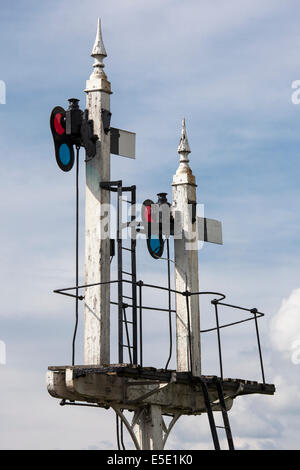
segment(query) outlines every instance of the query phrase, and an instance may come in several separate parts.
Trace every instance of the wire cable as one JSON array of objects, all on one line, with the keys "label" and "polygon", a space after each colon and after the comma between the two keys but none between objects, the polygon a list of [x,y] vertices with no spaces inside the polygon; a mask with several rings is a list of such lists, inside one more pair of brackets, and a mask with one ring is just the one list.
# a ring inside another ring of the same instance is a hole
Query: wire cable
[{"label": "wire cable", "polygon": [[189,349],[190,367],[190,372],[193,373],[193,361],[192,342],[191,333],[190,314],[189,296],[189,292],[187,290],[186,293],[186,300],[187,318],[188,333]]},{"label": "wire cable", "polygon": [[116,414],[116,428],[117,444],[118,450],[121,450],[120,442],[119,427],[119,417],[117,413]]},{"label": "wire cable", "polygon": [[76,151],[77,149],[76,156],[76,243],[75,241],[76,247],[76,264],[75,268],[76,286],[75,312],[75,324],[72,343],[72,365],[75,366],[75,345],[78,326],[78,312],[79,300],[78,296],[79,290],[78,291],[79,279],[79,158],[80,146],[76,146]]},{"label": "wire cable", "polygon": [[168,300],[169,320],[169,341],[170,339],[169,346],[169,355],[165,368],[166,371],[167,369],[169,364],[172,356],[172,351],[173,347],[172,340],[172,315],[171,294],[171,288],[170,267],[170,253],[169,244],[169,240],[167,237],[167,252],[168,272]]},{"label": "wire cable", "polygon": [[124,439],[123,430],[123,422],[121,419],[121,442],[123,450],[126,450],[124,443],[123,437]]}]

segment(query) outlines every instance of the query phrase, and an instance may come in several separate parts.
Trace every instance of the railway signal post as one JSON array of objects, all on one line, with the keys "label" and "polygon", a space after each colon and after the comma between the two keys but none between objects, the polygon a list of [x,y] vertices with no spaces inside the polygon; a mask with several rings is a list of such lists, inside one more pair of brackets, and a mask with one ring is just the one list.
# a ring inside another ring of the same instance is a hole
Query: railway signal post
[{"label": "railway signal post", "polygon": [[[170,230],[166,235],[158,219],[159,233],[155,235],[152,229],[152,200],[147,200],[142,220],[138,221],[136,214],[136,185],[124,185],[122,180],[111,181],[110,160],[111,153],[135,159],[135,133],[111,127],[111,113],[110,108],[111,86],[105,73],[103,60],[107,56],[102,37],[100,19],[92,54],[94,60],[93,71],[86,85],[87,102],[85,111],[80,111],[77,99],[69,99],[69,108],[54,107],[50,120],[56,160],[61,170],[70,172],[75,161],[74,146],[77,150],[77,185],[80,146],[86,150],[85,263],[85,284],[78,286],[78,263],[76,263],[76,286],[54,290],[76,300],[76,326],[73,341],[72,365],[48,367],[47,387],[50,394],[65,406],[89,406],[114,410],[117,418],[117,430],[126,428],[137,450],[163,450],[176,421],[183,415],[207,415],[214,448],[221,449],[214,417],[216,411],[221,413],[229,450],[234,448],[228,414],[237,396],[256,393],[274,395],[275,385],[266,383],[257,320],[264,315],[255,308],[249,309],[224,302],[225,295],[214,291],[204,292],[199,291],[198,268],[198,240],[222,245],[222,227],[219,221],[197,216],[196,181],[189,164],[190,149],[184,120],[178,149],[179,166],[173,178],[173,205],[167,202],[166,193],[159,193],[158,212],[164,207],[169,210],[171,219]],[[262,378],[261,382],[243,379],[225,379],[223,371],[221,333],[223,328],[250,320],[254,321]],[[169,357],[159,369],[145,364],[143,353],[143,314],[151,315],[151,309],[169,315],[170,346],[172,334],[172,325],[176,324],[176,369],[168,368],[172,353],[171,346]],[[163,254],[165,241],[167,246],[168,278],[166,285],[147,284],[138,276],[136,263],[136,235],[141,232],[148,235],[147,246],[152,258],[159,259]],[[200,337],[213,331],[217,334],[217,348],[213,352],[217,357],[220,368],[209,375],[202,375]],[[74,349],[78,316],[78,303],[84,302],[84,365],[76,365]],[[205,331],[200,328],[200,297],[209,294],[216,319],[216,327]],[[249,314],[248,318],[228,324],[219,324],[219,310],[230,307]],[[145,292],[148,288],[153,296],[168,296],[168,308],[145,305]],[[115,306],[118,314],[118,345],[110,344],[110,319]],[[124,223],[121,218],[123,193],[129,193],[131,208],[130,220]],[[117,232],[112,234],[110,204],[113,195],[117,195]],[[170,276],[169,241],[174,238],[174,268],[175,288],[171,289]],[[122,230],[129,227],[134,237],[126,247],[123,242]],[[111,279],[111,260],[117,252],[117,279]],[[112,365],[110,355],[112,348],[117,348],[119,362]],[[129,258],[131,272],[125,271],[123,260],[126,253]],[[117,432],[119,449],[124,447],[123,432]],[[118,287],[118,299],[112,299],[112,283]],[[130,286],[130,297],[123,286]],[[76,234],[78,238],[78,219]],[[78,242],[76,254],[78,261]]]}]

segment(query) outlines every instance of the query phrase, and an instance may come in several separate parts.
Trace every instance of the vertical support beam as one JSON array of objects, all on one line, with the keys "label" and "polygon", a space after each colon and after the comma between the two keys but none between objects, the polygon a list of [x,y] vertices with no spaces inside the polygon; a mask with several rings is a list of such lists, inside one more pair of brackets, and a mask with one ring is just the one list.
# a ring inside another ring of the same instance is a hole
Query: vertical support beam
[{"label": "vertical support beam", "polygon": [[[198,267],[198,243],[196,214],[192,213],[196,210],[196,185],[195,178],[189,165],[189,157],[190,149],[186,133],[185,122],[183,119],[181,140],[178,148],[178,152],[180,156],[180,164],[176,173],[173,178],[173,211],[180,215],[180,230],[175,233],[174,240],[175,272],[175,289],[182,292],[186,291],[193,292],[199,292]],[[186,297],[176,293],[176,327],[177,349],[177,371],[192,371],[193,375],[197,376],[201,376],[200,329],[199,296],[195,295],[189,296],[190,318],[188,318],[188,314],[186,302]],[[190,331],[191,337],[189,337],[189,323],[190,325]],[[192,356],[192,369],[190,362]]]},{"label": "vertical support beam", "polygon": [[157,405],[150,405],[142,410],[136,410],[136,417],[134,429],[135,435],[140,446],[140,450],[162,450],[164,445],[163,440],[163,434],[161,406]]},{"label": "vertical support beam", "polygon": [[123,321],[124,317],[123,304],[123,284],[122,280],[123,276],[123,264],[122,241],[122,181],[118,181],[117,188],[117,246],[118,268],[118,362],[123,364],[123,346],[124,342],[123,333]]},{"label": "vertical support beam", "polygon": [[136,266],[136,211],[136,187],[135,185],[131,187],[131,207],[130,205],[131,213],[131,259],[132,285],[132,319],[133,323],[132,327],[133,349],[133,364],[138,364],[137,338],[137,288],[136,281],[137,283]]},{"label": "vertical support beam", "polygon": [[[91,55],[95,58],[94,70],[87,83],[86,89],[87,97],[87,108],[89,112],[89,117],[94,123],[94,132],[99,138],[96,155],[92,160],[86,162],[86,180],[85,241],[85,283],[87,284],[110,281],[110,213],[109,209],[110,199],[110,191],[100,188],[100,182],[110,181],[110,135],[104,132],[102,120],[102,108],[110,112],[110,97],[111,91],[110,84],[104,71],[103,58],[107,56],[102,38],[100,20],[98,20],[98,30],[95,44]],[[97,365],[110,363],[110,286],[106,284],[85,289],[84,358],[85,364]]]}]

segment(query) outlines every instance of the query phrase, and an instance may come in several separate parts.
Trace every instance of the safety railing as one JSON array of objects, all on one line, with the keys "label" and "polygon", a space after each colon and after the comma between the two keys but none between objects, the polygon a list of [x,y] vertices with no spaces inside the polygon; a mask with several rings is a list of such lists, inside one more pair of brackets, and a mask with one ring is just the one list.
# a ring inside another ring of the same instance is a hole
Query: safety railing
[{"label": "safety railing", "polygon": [[[226,297],[224,294],[210,291],[200,292],[180,291],[167,287],[150,284],[140,281],[135,282],[138,292],[136,308],[138,312],[139,332],[139,366],[143,367],[143,312],[146,310],[164,312],[169,314],[169,354],[164,369],[167,369],[171,359],[173,350],[172,337],[172,316],[176,311],[172,306],[171,295],[183,295],[186,299],[186,307],[190,362],[190,370],[192,370],[193,361],[191,344],[192,340],[190,298],[195,295],[200,296],[208,295],[211,296],[219,296],[215,298],[210,302],[214,306],[216,326],[211,328],[200,330],[201,335],[211,332],[216,331],[218,346],[218,356],[220,376],[223,380],[223,361],[221,335],[221,330],[239,324],[251,321],[254,321],[261,374],[263,383],[265,384],[265,378],[262,354],[258,323],[258,319],[266,315],[255,308],[250,309],[223,302]],[[166,292],[168,293],[168,308],[163,308],[155,306],[143,305],[144,289],[153,289]],[[118,284],[118,280],[103,282],[77,286],[54,290],[55,293],[74,298],[76,302],[84,300],[84,295],[79,295],[79,290],[107,284]],[[219,318],[219,306],[251,313],[251,316],[237,321],[221,324]],[[76,319],[72,345],[72,365],[75,365],[75,344],[78,322],[78,308],[76,308]],[[130,348],[128,331],[126,331],[128,351],[130,351]],[[133,284],[133,281],[122,279],[123,283]],[[111,305],[118,305],[118,302],[111,301]],[[127,307],[133,307],[133,304],[123,304]],[[133,362],[129,354],[131,363]],[[71,293],[75,290],[75,294]]]},{"label": "safety railing", "polygon": [[[262,380],[263,384],[265,384],[265,377],[261,346],[258,324],[258,318],[262,317],[266,314],[260,312],[255,308],[249,309],[231,304],[228,304],[221,301],[226,298],[225,296],[221,299],[215,299],[211,301],[215,308],[216,327],[204,330],[200,330],[200,333],[205,333],[213,331],[217,331],[218,346],[219,364],[220,372],[220,376],[223,380],[223,362],[222,358],[221,335],[221,329],[243,323],[250,321],[254,321],[255,325],[255,329],[259,358]],[[245,319],[232,322],[226,324],[220,325],[219,320],[219,315],[218,306],[222,306],[227,307],[238,310],[249,312],[253,315]]]}]

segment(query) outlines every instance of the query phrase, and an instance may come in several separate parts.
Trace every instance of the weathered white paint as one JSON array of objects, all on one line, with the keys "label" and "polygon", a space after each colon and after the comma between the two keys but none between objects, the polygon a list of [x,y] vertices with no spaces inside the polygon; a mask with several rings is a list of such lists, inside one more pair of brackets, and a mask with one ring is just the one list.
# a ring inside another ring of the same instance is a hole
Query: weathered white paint
[{"label": "weathered white paint", "polygon": [[127,131],[120,129],[118,129],[119,139],[118,137],[118,142],[119,150],[117,154],[118,155],[134,159],[136,158],[136,134],[132,132]]},{"label": "weathered white paint", "polygon": [[161,407],[157,405],[149,405],[149,406],[137,411],[138,415],[134,429],[135,435],[141,449],[144,450],[163,450],[163,439],[162,418]]},{"label": "weathered white paint", "polygon": [[[162,416],[160,407],[155,406],[151,408],[146,408],[144,407],[140,408],[135,412],[131,424],[125,416],[121,408],[117,406],[111,406],[124,423],[132,439],[137,450],[163,450],[171,430],[181,415],[181,412],[175,414],[168,426],[166,426],[163,416]],[[151,428],[155,427],[155,429]]]},{"label": "weathered white paint", "polygon": [[[101,113],[102,109],[110,110],[110,101],[111,87],[104,70],[103,58],[107,56],[102,38],[100,20],[98,20],[98,29],[95,44],[91,55],[95,58],[94,70],[87,83],[86,89],[87,97],[87,108],[89,112],[89,117],[94,123],[94,132],[99,138],[96,155],[92,160],[86,162],[86,198],[85,221],[85,283],[90,284],[100,282],[108,282],[110,278],[110,216],[108,208],[110,201],[110,192],[100,188],[100,182],[110,181],[110,136],[104,132]],[[84,358],[85,364],[109,364],[110,360],[110,288],[108,284],[85,289],[85,319],[84,342]]]},{"label": "weathered white paint", "polygon": [[222,231],[222,224],[219,220],[205,218],[201,217],[197,217],[198,231],[198,240],[218,244],[223,244]]},{"label": "weathered white paint", "polygon": [[69,390],[66,385],[66,375],[65,371],[48,371],[46,377],[47,385],[47,389],[50,395],[56,398],[60,398],[66,400],[76,400],[76,395]]},{"label": "weathered white paint", "polygon": [[[178,152],[180,156],[180,163],[176,173],[173,178],[173,210],[181,213],[182,225],[182,236],[174,240],[175,272],[175,289],[182,292],[187,290],[191,292],[199,292],[198,269],[198,240],[197,225],[196,221],[192,224],[192,208],[191,201],[196,202],[196,183],[195,178],[189,165],[189,157],[190,149],[187,137],[185,125],[185,120],[183,120],[181,137]],[[193,375],[197,376],[201,375],[200,348],[200,326],[199,297],[195,295],[189,297],[190,313],[191,346],[192,354],[192,368],[190,362],[190,345],[188,327],[188,320],[186,299],[183,295],[176,294],[176,328],[177,350],[177,371],[188,371],[192,369]]]},{"label": "weathered white paint", "polygon": [[125,416],[122,409],[120,407],[116,406],[112,406],[112,407],[116,413],[121,419],[125,425],[133,441],[136,448],[136,450],[143,450],[141,447],[139,440],[138,440],[134,430],[135,424],[135,419],[136,413],[134,416],[133,420],[131,424],[130,423]]},{"label": "weathered white paint", "polygon": [[[139,414],[140,410],[157,405],[163,414],[200,414],[206,411],[201,386],[174,382],[168,383],[158,387],[149,380],[149,384],[140,384],[135,380],[129,380],[125,377],[120,377],[115,375],[92,373],[78,377],[72,367],[68,367],[64,370],[48,371],[47,378],[48,391],[53,397],[78,401],[96,403],[104,407],[111,406],[134,411],[136,415],[135,422],[135,431],[136,435],[143,432],[139,427],[146,430],[147,426],[142,422],[149,420],[149,413]],[[231,409],[233,399],[237,394],[239,383],[237,382],[229,388],[224,390],[227,410]],[[216,387],[208,388],[210,399],[214,411],[219,411],[220,407]],[[154,413],[156,417],[152,423],[157,423],[158,407]],[[149,391],[154,391],[150,396]],[[163,423],[158,423],[160,428]]]}]

